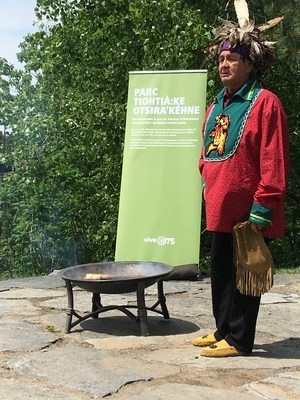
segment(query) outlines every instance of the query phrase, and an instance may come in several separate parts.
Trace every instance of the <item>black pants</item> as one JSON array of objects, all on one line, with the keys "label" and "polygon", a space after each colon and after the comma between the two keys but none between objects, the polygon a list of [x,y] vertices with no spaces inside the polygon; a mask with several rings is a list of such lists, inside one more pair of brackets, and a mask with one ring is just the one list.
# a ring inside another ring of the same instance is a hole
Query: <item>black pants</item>
[{"label": "black pants", "polygon": [[260,302],[260,297],[249,296],[240,294],[236,287],[235,278],[235,268],[233,260],[233,238],[232,233],[212,232],[211,257],[211,279],[212,297],[213,313],[216,323],[217,330],[215,334],[217,340],[225,339],[228,343],[236,348],[240,351],[247,353],[251,353],[253,349],[256,325]]}]

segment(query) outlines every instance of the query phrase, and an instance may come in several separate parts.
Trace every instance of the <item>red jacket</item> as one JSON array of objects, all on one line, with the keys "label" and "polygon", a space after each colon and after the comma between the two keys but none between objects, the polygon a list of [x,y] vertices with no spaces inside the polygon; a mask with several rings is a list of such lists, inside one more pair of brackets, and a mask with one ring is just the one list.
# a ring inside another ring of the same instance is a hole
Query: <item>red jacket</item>
[{"label": "red jacket", "polygon": [[[254,222],[262,222],[265,227],[262,234],[267,237],[283,237],[285,228],[284,199],[286,189],[289,159],[288,130],[286,116],[282,105],[277,96],[269,91],[262,89],[247,118],[241,138],[235,152],[228,158],[222,161],[206,161],[204,156],[205,152],[205,146],[203,146],[199,166],[205,188],[206,222],[208,231],[231,232],[236,224],[250,219]],[[207,109],[204,127],[212,107],[212,103]]]}]

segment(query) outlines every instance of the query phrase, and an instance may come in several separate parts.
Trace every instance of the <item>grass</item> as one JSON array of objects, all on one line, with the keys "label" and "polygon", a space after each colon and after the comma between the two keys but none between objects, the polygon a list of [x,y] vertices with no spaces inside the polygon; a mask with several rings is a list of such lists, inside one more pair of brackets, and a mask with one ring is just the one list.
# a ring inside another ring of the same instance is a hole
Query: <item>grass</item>
[{"label": "grass", "polygon": [[300,274],[300,267],[288,268],[276,268],[275,266],[275,273],[278,274]]}]

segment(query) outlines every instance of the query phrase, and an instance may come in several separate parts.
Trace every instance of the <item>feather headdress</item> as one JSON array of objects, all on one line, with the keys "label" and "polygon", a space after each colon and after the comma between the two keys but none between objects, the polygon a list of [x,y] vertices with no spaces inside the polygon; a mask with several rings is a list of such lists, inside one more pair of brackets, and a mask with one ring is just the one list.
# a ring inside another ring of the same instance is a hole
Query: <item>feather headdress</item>
[{"label": "feather headdress", "polygon": [[233,0],[238,22],[236,23],[224,20],[222,27],[218,30],[214,40],[211,44],[210,49],[212,55],[217,57],[222,49],[222,45],[226,42],[228,50],[233,49],[238,46],[242,46],[247,51],[248,57],[254,64],[254,69],[259,76],[271,65],[275,58],[275,52],[274,48],[275,42],[271,42],[267,41],[262,37],[261,33],[282,21],[283,17],[275,18],[260,26],[256,27],[254,22],[249,19],[249,15],[248,6],[246,0]]}]

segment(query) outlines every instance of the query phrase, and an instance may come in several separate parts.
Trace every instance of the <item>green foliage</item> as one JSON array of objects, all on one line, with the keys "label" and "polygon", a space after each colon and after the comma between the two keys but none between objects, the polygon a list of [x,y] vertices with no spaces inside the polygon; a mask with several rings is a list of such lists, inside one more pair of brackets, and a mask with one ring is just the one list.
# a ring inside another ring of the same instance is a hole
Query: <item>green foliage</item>
[{"label": "green foliage", "polygon": [[[39,1],[35,12],[41,24],[38,32],[25,38],[19,58],[25,65],[25,73],[19,77],[17,93],[13,100],[14,115],[8,121],[13,130],[9,138],[11,150],[8,154],[13,163],[13,171],[6,175],[1,187],[2,211],[7,221],[1,237],[4,250],[1,257],[1,269],[11,275],[44,273],[72,264],[113,258],[116,230],[126,110],[128,71],[142,69],[181,69],[198,67],[198,59],[189,51],[199,44],[199,34],[208,40],[202,21],[203,16],[196,7],[187,7],[184,2],[165,1],[161,2],[148,1],[134,2],[114,0],[109,2],[101,1]],[[34,75],[35,82],[30,82],[29,75]]]},{"label": "green foliage", "polygon": [[[0,161],[12,170],[4,174],[0,186],[0,243],[2,251],[0,257],[0,276],[7,277],[45,273],[74,264],[113,259],[116,233],[127,97],[128,72],[134,70],[151,70],[208,68],[210,72],[208,86],[208,103],[212,100],[220,84],[214,62],[207,59],[208,54],[204,49],[212,39],[218,15],[227,18],[224,1],[144,0],[38,0],[36,10],[39,30],[22,41],[19,58],[24,64],[24,71],[17,71],[4,60],[0,59],[0,89],[1,95],[0,122],[4,127],[4,143],[0,149]],[[275,87],[287,110],[290,122],[292,155],[294,162],[288,202],[288,235],[286,240],[273,245],[280,263],[298,263],[299,229],[299,181],[295,178],[299,169],[299,115],[295,105],[300,98],[295,84],[299,79],[299,61],[295,52],[299,38],[299,28],[295,1],[290,0],[274,8],[272,2],[252,1],[250,9],[264,22],[265,15],[272,17],[285,12],[288,16],[281,27],[274,30],[281,49],[279,62],[268,82]],[[208,253],[209,236],[203,233],[202,253],[205,257]]]},{"label": "green foliage", "polygon": [[[277,94],[281,100],[285,108],[288,119],[290,131],[290,147],[291,159],[290,176],[286,201],[287,226],[286,227],[286,238],[282,240],[274,240],[271,244],[271,249],[274,256],[275,265],[279,267],[300,267],[300,254],[299,250],[300,240],[300,174],[300,120],[299,115],[300,93],[295,83],[299,81],[300,77],[300,41],[299,4],[297,0],[288,0],[284,2],[274,1],[264,5],[264,15],[268,15],[269,19],[279,16],[285,17],[280,27],[271,29],[268,34],[268,39],[277,41],[277,61],[274,65],[271,72],[267,78],[267,86]],[[262,12],[262,5],[258,10]]]}]

